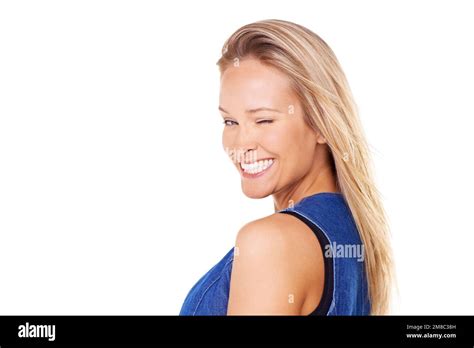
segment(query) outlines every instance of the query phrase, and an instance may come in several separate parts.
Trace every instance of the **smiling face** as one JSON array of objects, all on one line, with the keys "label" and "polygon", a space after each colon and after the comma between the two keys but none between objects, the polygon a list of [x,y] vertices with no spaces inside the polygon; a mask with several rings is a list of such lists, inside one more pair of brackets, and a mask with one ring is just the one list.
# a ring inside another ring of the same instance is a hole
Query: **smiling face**
[{"label": "smiling face", "polygon": [[250,198],[262,198],[281,191],[294,191],[310,173],[314,167],[317,144],[326,141],[306,124],[300,102],[290,86],[290,80],[286,75],[277,69],[252,58],[239,61],[238,66],[230,65],[221,76],[220,104],[219,109],[225,122],[222,138],[223,147],[229,154],[241,176],[241,183],[244,194]]}]

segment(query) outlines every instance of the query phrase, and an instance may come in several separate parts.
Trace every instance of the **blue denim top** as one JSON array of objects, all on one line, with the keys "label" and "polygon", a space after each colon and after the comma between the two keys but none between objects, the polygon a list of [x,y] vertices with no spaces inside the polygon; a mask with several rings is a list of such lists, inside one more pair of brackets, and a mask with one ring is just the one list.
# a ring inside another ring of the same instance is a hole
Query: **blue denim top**
[{"label": "blue denim top", "polygon": [[[278,211],[278,213],[287,213],[295,216],[311,227],[321,242],[321,238],[332,247],[330,248],[324,247],[323,252],[325,259],[325,289],[322,295],[329,300],[327,310],[322,314],[327,315],[368,315],[370,311],[370,302],[368,296],[368,287],[364,266],[364,258],[355,250],[363,251],[362,243],[352,215],[343,195],[339,193],[322,192],[306,197],[291,207]],[[199,279],[186,296],[179,315],[226,315],[230,285],[234,247],[203,276]],[[309,315],[321,314],[316,310]],[[329,289],[329,293],[325,295],[326,290]]]}]

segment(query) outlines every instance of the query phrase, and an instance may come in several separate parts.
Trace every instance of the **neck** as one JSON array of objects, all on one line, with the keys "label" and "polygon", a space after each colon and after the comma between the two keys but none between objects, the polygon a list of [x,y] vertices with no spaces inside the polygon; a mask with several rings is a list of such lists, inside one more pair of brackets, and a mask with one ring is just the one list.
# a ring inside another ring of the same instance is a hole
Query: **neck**
[{"label": "neck", "polygon": [[331,160],[329,150],[326,144],[318,145],[316,151],[312,165],[308,173],[303,178],[273,194],[275,212],[286,208],[295,204],[305,197],[322,192],[340,192],[337,183],[336,174],[331,166]]}]

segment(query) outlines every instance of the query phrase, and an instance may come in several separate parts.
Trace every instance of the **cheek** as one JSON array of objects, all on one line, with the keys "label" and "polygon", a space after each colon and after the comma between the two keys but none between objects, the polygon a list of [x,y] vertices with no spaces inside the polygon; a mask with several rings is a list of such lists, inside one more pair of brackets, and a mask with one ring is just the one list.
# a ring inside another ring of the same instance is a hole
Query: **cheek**
[{"label": "cheek", "polygon": [[232,150],[230,146],[229,140],[229,136],[228,136],[227,132],[223,131],[222,134],[222,145],[223,149],[227,155],[231,157],[231,159],[233,158],[232,155]]},{"label": "cheek", "polygon": [[222,144],[224,148],[224,150],[227,146],[227,141],[225,131],[223,131],[222,134]]},{"label": "cheek", "polygon": [[288,151],[288,147],[291,143],[290,138],[287,131],[284,127],[274,127],[265,131],[261,132],[259,137],[261,146],[263,147],[263,151],[268,152],[269,155],[273,155],[277,157],[285,157],[285,152]]},{"label": "cheek", "polygon": [[299,128],[288,122],[284,122],[280,127],[275,127],[261,136],[266,140],[262,144],[267,150],[272,152],[282,159],[287,160],[292,160],[295,156],[295,152],[300,151],[301,149],[301,143],[300,145],[302,135],[298,129]]},{"label": "cheek", "polygon": [[228,129],[224,129],[222,132],[222,145],[223,149],[232,162],[234,163],[238,162],[241,158],[241,154],[236,147],[235,140],[235,136],[232,131],[233,130]]},{"label": "cheek", "polygon": [[303,128],[298,125],[290,123],[283,127],[268,135],[267,143],[272,144],[271,152],[273,150],[280,160],[284,172],[292,177],[299,177],[311,167],[313,160],[316,144],[316,138],[314,133]]},{"label": "cheek", "polygon": [[224,129],[222,133],[222,145],[225,151],[227,152],[231,150],[232,150],[232,146],[234,146],[232,143],[231,135],[229,134],[228,130]]}]

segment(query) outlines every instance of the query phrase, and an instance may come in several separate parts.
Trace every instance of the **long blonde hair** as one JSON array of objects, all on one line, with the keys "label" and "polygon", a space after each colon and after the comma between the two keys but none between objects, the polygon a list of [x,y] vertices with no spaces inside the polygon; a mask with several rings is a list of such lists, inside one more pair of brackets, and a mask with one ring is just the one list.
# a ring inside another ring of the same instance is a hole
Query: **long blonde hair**
[{"label": "long blonde hair", "polygon": [[394,280],[393,260],[389,237],[390,233],[386,216],[379,194],[374,183],[369,151],[359,119],[357,107],[355,103],[345,75],[333,51],[319,36],[303,26],[288,21],[272,19],[259,21],[241,27],[226,40],[222,50],[222,56],[217,63],[222,74],[231,64],[235,64],[235,59],[254,58],[285,73],[292,82],[292,86],[301,101],[305,115],[305,120],[315,131],[319,131],[325,138],[331,153],[339,188],[352,213],[364,245],[365,255],[365,263],[371,306],[371,314],[387,314],[390,309],[391,290]]}]

